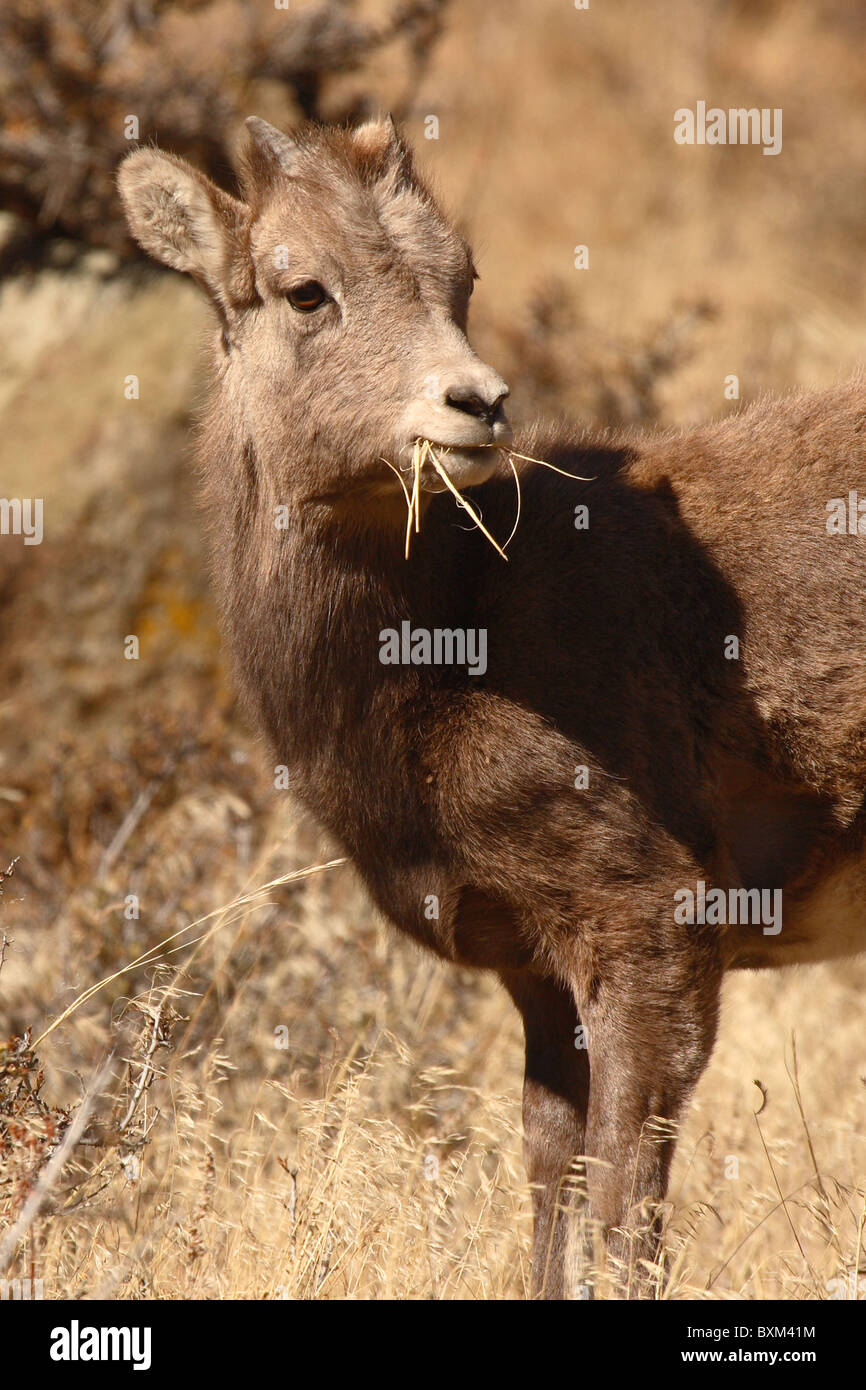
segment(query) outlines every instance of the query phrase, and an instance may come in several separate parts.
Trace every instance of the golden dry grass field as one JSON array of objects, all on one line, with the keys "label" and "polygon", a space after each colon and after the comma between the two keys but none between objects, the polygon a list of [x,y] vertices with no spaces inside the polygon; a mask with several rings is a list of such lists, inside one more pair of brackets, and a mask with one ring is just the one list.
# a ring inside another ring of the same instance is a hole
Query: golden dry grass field
[{"label": "golden dry grass field", "polygon": [[[507,1299],[527,1295],[530,1206],[519,1149],[522,1042],[517,1015],[492,979],[439,966],[385,928],[334,851],[274,787],[269,755],[236,709],[211,602],[189,458],[190,417],[204,381],[209,317],[193,286],[166,273],[125,268],[97,249],[75,259],[58,239],[50,263],[0,285],[0,493],[44,498],[45,536],[40,547],[0,541],[0,867],[18,859],[0,895],[0,1038],[29,1039],[0,1048],[0,1223],[14,1222],[68,1112],[84,1118],[83,1134],[5,1273],[42,1279],[46,1298]],[[590,424],[683,425],[733,411],[765,391],[844,378],[866,354],[866,19],[857,5],[787,0],[698,3],[635,0],[578,11],[566,0],[459,0],[411,101],[405,130],[474,243],[480,274],[471,333],[480,352],[510,380],[515,417],[564,411]],[[669,1299],[857,1298],[866,1219],[866,962],[762,976],[742,973],[726,983],[719,1044],[685,1118],[671,1186]],[[783,109],[784,150],[677,146],[672,113],[697,101]],[[365,86],[385,108],[402,96],[406,73],[391,50],[338,82]],[[293,119],[280,93],[262,81],[254,110],[274,121]],[[124,659],[125,635],[140,636],[140,659]],[[574,246],[589,247],[589,269],[574,268]],[[739,403],[723,394],[729,374],[740,378]],[[124,399],[127,375],[139,377],[140,399]],[[439,139],[424,139],[427,116],[439,117]]]}]

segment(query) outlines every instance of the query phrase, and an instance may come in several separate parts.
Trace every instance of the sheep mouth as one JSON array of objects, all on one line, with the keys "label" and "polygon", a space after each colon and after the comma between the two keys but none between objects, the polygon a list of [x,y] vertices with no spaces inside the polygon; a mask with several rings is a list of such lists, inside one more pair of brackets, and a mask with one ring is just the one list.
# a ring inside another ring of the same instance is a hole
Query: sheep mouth
[{"label": "sheep mouth", "polygon": [[[506,448],[505,443],[493,443],[482,445],[441,444],[435,441],[429,441],[442,467],[461,488],[479,485],[488,479],[497,469],[500,452]],[[426,458],[421,467],[421,486],[427,492],[438,493],[448,489],[438,469]]]},{"label": "sheep mouth", "polygon": [[487,480],[496,469],[497,462],[494,456],[502,446],[491,444],[485,446],[473,445],[465,449],[436,444],[428,438],[419,437],[414,441],[411,476],[386,459],[381,459],[395,475],[406,500],[408,511],[405,541],[405,559],[409,559],[412,535],[420,531],[421,513],[420,500],[422,492],[450,491],[459,505],[465,510],[503,559],[507,559],[504,550],[486,528],[474,505],[462,492],[460,488],[470,488]]}]

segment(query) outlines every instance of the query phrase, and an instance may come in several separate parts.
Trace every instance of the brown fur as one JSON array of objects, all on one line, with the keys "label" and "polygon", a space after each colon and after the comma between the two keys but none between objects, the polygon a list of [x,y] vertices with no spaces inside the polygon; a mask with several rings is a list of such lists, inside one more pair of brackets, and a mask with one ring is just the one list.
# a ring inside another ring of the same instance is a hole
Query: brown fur
[{"label": "brown fur", "polygon": [[[732,419],[688,433],[596,439],[568,430],[534,432],[514,446],[592,481],[577,481],[522,463],[523,517],[505,563],[426,476],[421,531],[404,560],[405,502],[382,456],[406,470],[406,448],[417,433],[457,445],[453,470],[500,541],[512,528],[515,487],[505,464],[475,446],[506,437],[499,379],[472,354],[463,334],[474,271],[468,247],[444,219],[392,128],[383,122],[358,132],[307,130],[294,145],[259,128],[244,167],[246,205],[230,200],[187,167],[149,150],[129,157],[120,177],[133,231],[147,248],[198,277],[216,301],[224,327],[199,445],[215,572],[240,683],[300,799],[350,852],[377,904],[394,924],[449,961],[496,970],[523,1015],[528,1053],[524,1107],[528,1175],[536,1185],[535,1290],[557,1297],[568,1290],[563,1184],[576,1157],[586,1155],[589,1207],[620,1257],[665,1191],[673,1141],[651,1132],[650,1117],[676,1121],[713,1048],[722,973],[733,966],[776,966],[864,949],[866,934],[863,790],[866,785],[866,544],[860,536],[827,535],[826,504],[861,482],[866,390],[860,377],[831,391],[764,401]],[[682,926],[674,920],[674,894],[702,880],[715,887],[783,889],[784,923],[778,936],[752,926]],[[489,668],[476,678],[457,666],[381,665],[379,632],[409,619],[415,628],[486,628]],[[318,319],[294,317],[284,291],[300,278],[335,288]],[[429,417],[450,439],[424,427],[424,380],[437,381]],[[589,506],[589,530],[574,529],[575,505]],[[274,247],[288,247],[289,270],[274,269]],[[641,1234],[632,1253],[652,1256],[655,1240]],[[574,1047],[578,1022],[586,1025],[589,1051]],[[739,637],[740,659],[725,659],[728,636]],[[576,767],[589,767],[589,787],[575,789]],[[288,529],[273,524],[278,505],[288,508]],[[173,241],[158,220],[171,207]]]}]

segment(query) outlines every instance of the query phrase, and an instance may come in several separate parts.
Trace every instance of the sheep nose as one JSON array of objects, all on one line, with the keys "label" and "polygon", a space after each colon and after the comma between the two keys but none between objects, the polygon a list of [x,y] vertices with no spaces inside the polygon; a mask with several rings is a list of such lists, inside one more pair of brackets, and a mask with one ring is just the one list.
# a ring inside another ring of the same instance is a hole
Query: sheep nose
[{"label": "sheep nose", "polygon": [[501,379],[497,378],[484,388],[475,383],[468,385],[457,383],[448,387],[445,392],[445,405],[479,419],[491,426],[501,412],[501,405],[509,394],[509,389]]}]

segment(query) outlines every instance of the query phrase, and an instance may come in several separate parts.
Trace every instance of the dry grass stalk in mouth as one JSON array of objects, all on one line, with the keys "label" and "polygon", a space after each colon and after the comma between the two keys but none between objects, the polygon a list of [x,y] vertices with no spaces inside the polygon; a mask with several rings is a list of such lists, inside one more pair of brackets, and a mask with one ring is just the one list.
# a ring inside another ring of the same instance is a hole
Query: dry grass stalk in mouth
[{"label": "dry grass stalk in mouth", "polygon": [[413,522],[416,535],[420,530],[420,483],[421,471],[425,456],[429,448],[428,442],[417,438],[413,450],[413,488],[409,504],[405,549],[405,559],[409,558]]},{"label": "dry grass stalk in mouth", "polygon": [[518,529],[521,515],[521,493],[519,476],[514,460],[530,462],[575,480],[588,481],[592,479],[570,473],[546,461],[505,448],[498,450],[505,455],[514,477],[517,496],[517,509],[514,525],[506,542],[501,546],[484,525],[480,514],[460,491],[454,483],[430,440],[417,438],[413,448],[413,487],[410,493],[399,470],[386,459],[382,459],[398,478],[407,503],[408,511],[405,545],[405,559],[409,558],[412,532],[420,533],[420,487],[421,473],[424,463],[428,458],[460,507],[467,511],[474,522],[501,557],[507,561],[506,551]]},{"label": "dry grass stalk in mouth", "polygon": [[[421,446],[420,450],[416,448],[416,456],[423,462],[424,458],[429,457],[434,467],[448,489],[454,496],[459,506],[467,511],[476,525],[493,546],[503,559],[508,560],[505,552],[484,525],[480,515],[454,484],[435,452],[431,443],[427,440],[417,441]],[[416,489],[418,485],[417,479],[420,473],[420,462],[416,466]]]},{"label": "dry grass stalk in mouth", "polygon": [[413,446],[413,488],[410,494],[401,474],[388,460],[382,459],[397,477],[407,502],[408,511],[404,558],[409,559],[412,532],[420,533],[420,487],[421,471],[425,461],[429,459],[460,507],[469,512],[474,522],[500,555],[507,561],[505,549],[515,534],[520,516],[520,486],[516,469],[509,454],[509,462],[515,477],[518,500],[517,515],[514,526],[505,546],[501,547],[484,525],[479,514],[454,484],[435,452],[429,440],[418,438]]}]

